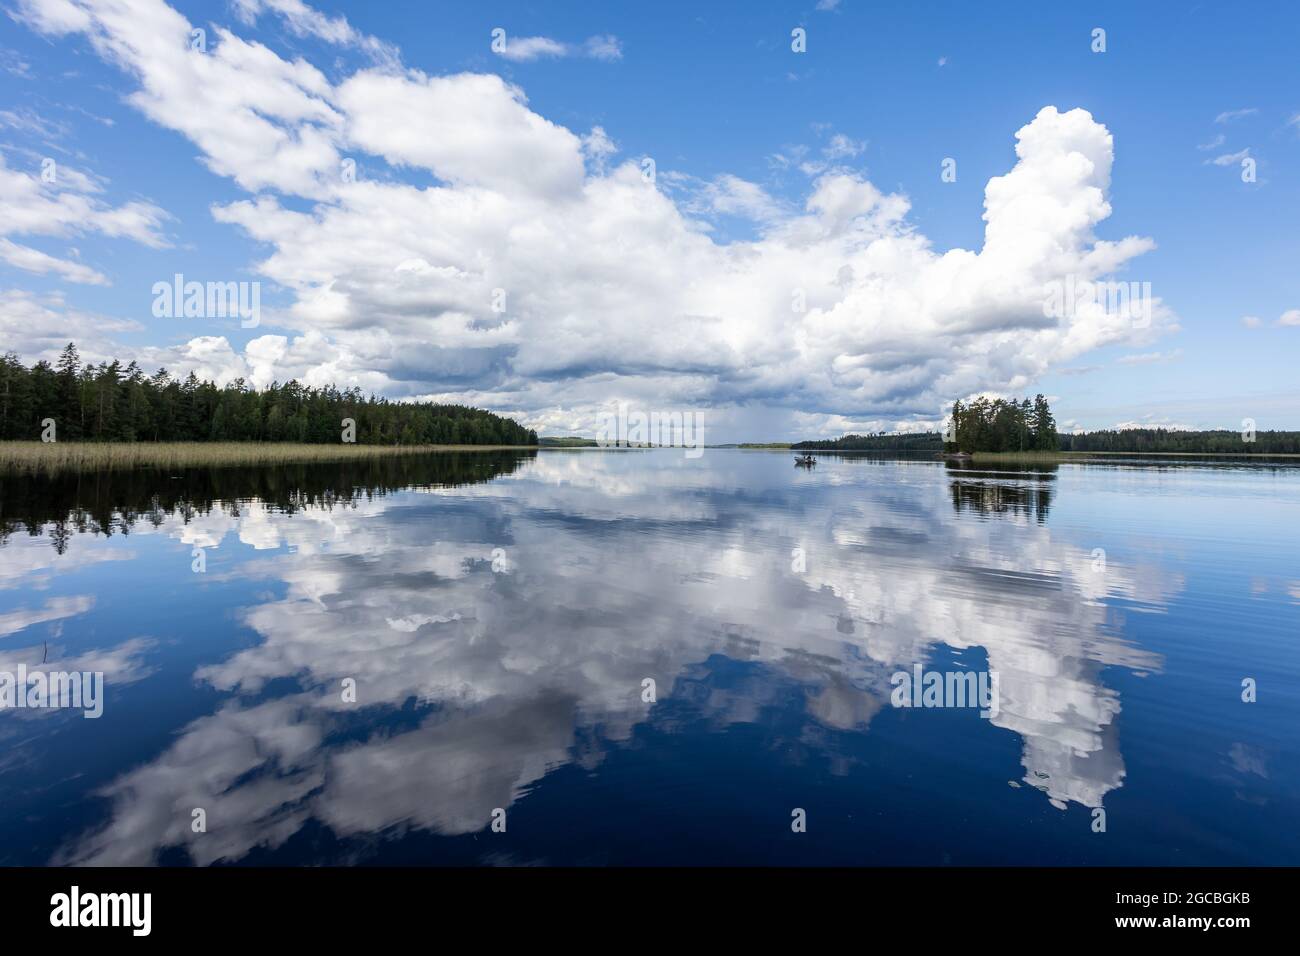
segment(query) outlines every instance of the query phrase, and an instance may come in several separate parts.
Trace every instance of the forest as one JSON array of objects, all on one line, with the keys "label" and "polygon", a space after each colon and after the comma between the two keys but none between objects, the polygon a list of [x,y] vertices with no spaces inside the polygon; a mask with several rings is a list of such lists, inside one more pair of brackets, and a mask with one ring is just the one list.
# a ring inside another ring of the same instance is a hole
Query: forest
[{"label": "forest", "polygon": [[1209,430],[1197,431],[1150,428],[1136,428],[1119,430],[1104,430],[1059,436],[1062,451],[1083,452],[1209,453],[1238,454],[1300,454],[1300,431],[1259,431],[1252,434],[1229,430]]},{"label": "forest", "polygon": [[338,443],[343,440],[344,418],[354,421],[356,444],[537,445],[537,434],[514,421],[480,409],[460,405],[393,401],[363,394],[359,388],[311,387],[292,381],[257,390],[240,378],[221,387],[196,377],[174,378],[163,368],[148,376],[135,362],[82,363],[74,344],[69,343],[53,366],[42,360],[28,369],[14,352],[0,357],[0,439],[36,440],[43,437],[45,419],[53,419],[57,441],[136,442],[215,441]]}]

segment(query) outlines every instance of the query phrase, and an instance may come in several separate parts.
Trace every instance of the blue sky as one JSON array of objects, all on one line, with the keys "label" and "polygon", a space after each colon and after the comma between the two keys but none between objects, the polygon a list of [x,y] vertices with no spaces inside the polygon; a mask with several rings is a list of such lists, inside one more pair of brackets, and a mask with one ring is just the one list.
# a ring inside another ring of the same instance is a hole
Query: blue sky
[{"label": "blue sky", "polygon": [[[1088,429],[1130,423],[1300,429],[1300,393],[1293,370],[1300,340],[1300,94],[1294,44],[1300,13],[1293,4],[918,4],[906,3],[635,5],[348,3],[248,0],[227,4],[122,0],[127,16],[96,0],[5,0],[0,26],[1,290],[5,347],[34,360],[74,337],[89,357],[119,356],[223,378],[331,380],[399,396],[454,397],[515,414],[546,433],[589,432],[609,402],[709,410],[711,441],[766,439],[926,426],[957,396],[1043,391],[1054,398],[1059,420]],[[1068,275],[1146,283],[1159,303],[1152,328],[1126,331],[1093,317],[1045,329],[1034,319],[1034,290]],[[260,281],[264,310],[256,329],[225,317],[155,318],[151,286],[178,273],[202,281]],[[985,250],[985,186],[1017,169],[1016,133],[1033,122],[1038,149],[1012,178],[999,251]],[[375,195],[346,194],[329,177],[346,157]],[[1098,273],[1095,242],[1149,238]],[[205,28],[209,47],[171,59],[189,30]],[[654,159],[656,197],[639,192],[644,157]],[[1110,171],[1070,181],[1071,156]],[[1081,232],[1053,225],[1090,203]],[[63,174],[54,185],[38,179],[44,158]],[[806,53],[791,51],[791,30],[806,30]],[[512,304],[500,312],[486,305],[498,287]],[[940,180],[943,159],[956,159],[956,182]],[[491,47],[493,29],[505,30],[506,56]],[[1105,28],[1106,52],[1092,52],[1095,27]],[[1254,160],[1254,182],[1243,182],[1242,159]]]}]

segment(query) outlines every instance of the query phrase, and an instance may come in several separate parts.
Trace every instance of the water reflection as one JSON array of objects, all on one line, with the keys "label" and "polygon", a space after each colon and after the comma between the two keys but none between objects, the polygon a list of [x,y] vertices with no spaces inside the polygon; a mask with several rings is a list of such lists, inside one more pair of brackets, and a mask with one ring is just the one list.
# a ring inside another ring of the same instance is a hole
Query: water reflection
[{"label": "water reflection", "polygon": [[[566,766],[593,773],[645,733],[698,735],[751,725],[770,727],[773,760],[813,753],[841,777],[851,772],[861,735],[885,734],[885,760],[902,761],[919,736],[938,732],[890,707],[890,675],[918,664],[998,671],[1001,705],[995,718],[944,725],[968,747],[1018,740],[1020,780],[1056,807],[1098,807],[1125,781],[1117,692],[1107,673],[1159,674],[1163,656],[1126,640],[1115,603],[1158,612],[1183,590],[1180,573],[1113,560],[1099,575],[1089,547],[1050,533],[1053,473],[958,470],[930,462],[877,462],[871,469],[827,458],[816,471],[792,473],[786,457],[712,452],[698,465],[666,452],[593,452],[454,459],[395,459],[354,470],[296,467],[290,475],[185,475],[178,487],[140,476],[54,492],[50,506],[30,487],[3,516],[7,527],[49,532],[54,512],[71,505],[59,551],[0,548],[11,587],[87,559],[94,533],[150,533],[171,544],[179,588],[192,583],[185,556],[192,544],[238,550],[213,583],[239,602],[235,621],[214,621],[212,652],[188,677],[217,697],[212,710],[179,725],[162,749],[99,782],[95,822],[61,839],[56,861],[103,864],[235,861],[280,849],[296,862],[313,859],[293,841],[322,827],[356,858],[419,830],[451,837],[485,830],[494,808],[510,808]],[[92,604],[58,610],[68,628],[97,612]],[[220,825],[192,833],[190,811],[197,806]],[[642,700],[647,677],[658,686],[658,703]],[[355,704],[340,691],[355,680]],[[968,786],[957,770],[946,786]],[[795,717],[797,733],[776,730]]]},{"label": "water reflection", "polygon": [[1008,464],[995,468],[976,466],[969,462],[946,461],[944,466],[954,474],[950,486],[953,507],[958,513],[967,511],[983,515],[1013,515],[1030,517],[1042,524],[1047,521],[1052,499],[1052,484],[1059,466],[1055,464],[1035,465]]},{"label": "water reflection", "polygon": [[137,522],[144,521],[158,529],[170,514],[178,514],[187,522],[218,507],[237,520],[242,502],[253,500],[268,508],[290,514],[313,507],[350,507],[363,498],[371,498],[414,487],[453,487],[487,480],[512,472],[536,455],[536,451],[487,451],[481,452],[343,460],[339,462],[180,470],[180,474],[151,469],[37,475],[0,473],[0,546],[14,533],[47,534],[58,553],[63,554],[72,534],[128,535]]}]

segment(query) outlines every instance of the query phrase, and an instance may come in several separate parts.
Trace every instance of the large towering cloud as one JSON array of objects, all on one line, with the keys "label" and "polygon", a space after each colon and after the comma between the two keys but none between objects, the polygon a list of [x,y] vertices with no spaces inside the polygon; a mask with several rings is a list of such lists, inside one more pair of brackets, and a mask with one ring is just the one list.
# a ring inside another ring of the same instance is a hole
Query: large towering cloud
[{"label": "large towering cloud", "polygon": [[[249,198],[212,207],[214,215],[272,250],[255,268],[292,294],[292,307],[271,317],[275,327],[240,351],[218,336],[204,342],[205,366],[260,382],[296,376],[379,389],[393,395],[448,395],[522,413],[534,426],[589,430],[612,400],[736,409],[748,405],[791,410],[807,422],[935,420],[945,402],[979,391],[1022,390],[1051,367],[1105,344],[1147,342],[1173,321],[1157,301],[1149,328],[1097,305],[1044,315],[1046,283],[1103,279],[1154,245],[1147,239],[1098,240],[1094,229],[1110,215],[1111,135],[1087,111],[1045,107],[1017,133],[1015,166],[986,185],[984,247],[939,251],[909,222],[907,197],[882,192],[856,172],[832,164],[818,170],[801,205],[773,201],[756,185],[728,175],[700,190],[672,189],[676,176],[649,177],[642,156],[618,162],[609,133],[570,131],[531,110],[524,91],[491,74],[430,75],[398,66],[393,55],[333,82],[316,67],[216,26],[205,52],[190,48],[191,24],[160,0],[21,0],[20,16],[44,34],[80,34],[139,84],[131,103],[197,145],[208,168],[248,191]],[[344,22],[319,20],[297,4],[269,4],[311,34],[365,48],[368,42]],[[756,233],[744,240],[718,242],[705,220],[710,210],[754,212]],[[182,349],[171,362],[184,369],[189,357]]]}]

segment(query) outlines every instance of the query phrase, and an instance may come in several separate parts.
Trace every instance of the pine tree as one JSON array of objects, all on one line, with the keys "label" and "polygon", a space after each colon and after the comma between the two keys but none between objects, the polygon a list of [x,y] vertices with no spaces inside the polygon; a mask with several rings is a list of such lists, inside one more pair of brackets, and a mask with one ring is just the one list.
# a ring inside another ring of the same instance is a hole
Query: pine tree
[{"label": "pine tree", "polygon": [[954,401],[952,412],[951,429],[952,441],[945,441],[945,451],[961,450],[961,441],[962,419],[964,413],[964,409],[960,399]]},{"label": "pine tree", "polygon": [[1054,419],[1049,406],[1044,396],[1040,393],[1034,398],[1035,446],[1038,450],[1047,451],[1058,451],[1060,443]]},{"label": "pine tree", "polygon": [[81,367],[79,354],[74,344],[70,341],[61,353],[55,367],[58,381],[58,407],[52,410],[56,419],[58,434],[68,439],[79,438],[82,434],[82,412],[80,378]]}]

